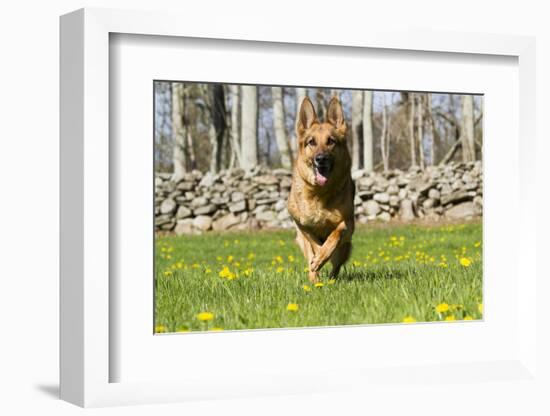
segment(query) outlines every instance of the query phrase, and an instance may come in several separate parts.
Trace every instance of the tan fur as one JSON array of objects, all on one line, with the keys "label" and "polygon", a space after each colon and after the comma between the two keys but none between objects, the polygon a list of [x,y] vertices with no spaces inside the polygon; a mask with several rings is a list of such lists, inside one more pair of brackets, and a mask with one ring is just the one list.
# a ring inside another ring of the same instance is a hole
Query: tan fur
[{"label": "tan fur", "polygon": [[[323,123],[318,120],[313,105],[309,99],[305,98],[301,105],[297,120],[296,130],[298,141],[298,153],[294,166],[292,185],[288,201],[288,210],[297,227],[297,242],[309,264],[309,281],[318,282],[318,272],[329,259],[333,265],[331,277],[336,277],[341,267],[349,258],[351,251],[351,241],[354,228],[354,186],[351,176],[351,160],[346,142],[346,126],[341,105],[337,98],[332,98],[327,111],[327,118]],[[331,155],[334,161],[332,170],[327,183],[323,186],[317,185],[313,166],[314,157],[321,152]]]}]

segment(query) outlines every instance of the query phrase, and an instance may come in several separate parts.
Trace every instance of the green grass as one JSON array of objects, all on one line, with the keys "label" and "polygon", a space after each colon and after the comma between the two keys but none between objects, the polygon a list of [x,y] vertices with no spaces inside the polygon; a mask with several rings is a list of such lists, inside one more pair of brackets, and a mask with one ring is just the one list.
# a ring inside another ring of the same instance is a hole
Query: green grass
[{"label": "green grass", "polygon": [[[313,287],[307,279],[306,264],[294,240],[294,231],[256,232],[157,237],[156,243],[155,332],[199,331],[220,328],[224,330],[385,323],[401,323],[406,316],[418,321],[440,321],[450,317],[460,320],[465,318],[482,319],[482,227],[480,222],[438,226],[409,225],[360,227],[354,235],[352,257],[336,281],[328,281],[329,264],[322,269],[321,280],[325,286]],[[196,316],[203,311],[213,313],[213,320],[202,321]],[[437,312],[437,305],[448,304],[449,311]],[[289,303],[298,305],[298,311],[286,310]]]}]

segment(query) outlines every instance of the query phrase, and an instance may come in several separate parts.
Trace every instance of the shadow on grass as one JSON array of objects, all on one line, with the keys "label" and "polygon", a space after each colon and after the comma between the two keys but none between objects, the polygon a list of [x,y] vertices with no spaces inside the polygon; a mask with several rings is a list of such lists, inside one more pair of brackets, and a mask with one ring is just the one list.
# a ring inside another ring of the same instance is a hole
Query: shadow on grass
[{"label": "shadow on grass", "polygon": [[340,273],[340,275],[336,280],[345,281],[371,281],[393,279],[399,279],[406,278],[411,272],[399,269],[393,270],[371,270],[347,269]]}]

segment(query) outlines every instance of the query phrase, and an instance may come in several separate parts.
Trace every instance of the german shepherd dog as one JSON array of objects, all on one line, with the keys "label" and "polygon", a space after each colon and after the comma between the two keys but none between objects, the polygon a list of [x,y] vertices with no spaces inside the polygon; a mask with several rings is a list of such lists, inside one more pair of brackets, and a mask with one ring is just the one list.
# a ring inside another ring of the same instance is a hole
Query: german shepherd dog
[{"label": "german shepherd dog", "polygon": [[355,187],[351,177],[351,160],[346,141],[346,124],[341,103],[337,98],[333,96],[326,111],[326,119],[323,123],[318,120],[313,104],[308,98],[304,98],[297,116],[296,129],[298,149],[293,171],[292,183],[287,208],[296,225],[297,231],[296,240],[309,264],[309,279],[313,284],[319,281],[319,271],[329,259],[332,264],[331,278],[337,277],[341,267],[348,259],[351,253],[354,228],[354,201]]}]

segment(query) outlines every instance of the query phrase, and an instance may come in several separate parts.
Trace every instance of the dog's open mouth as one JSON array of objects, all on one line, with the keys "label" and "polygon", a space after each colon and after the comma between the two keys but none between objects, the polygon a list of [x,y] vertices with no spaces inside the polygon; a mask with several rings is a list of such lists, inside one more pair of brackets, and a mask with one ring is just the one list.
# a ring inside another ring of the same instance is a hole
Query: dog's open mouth
[{"label": "dog's open mouth", "polygon": [[314,166],[314,170],[316,183],[320,186],[324,186],[328,182],[331,168],[330,164],[315,164]]}]

